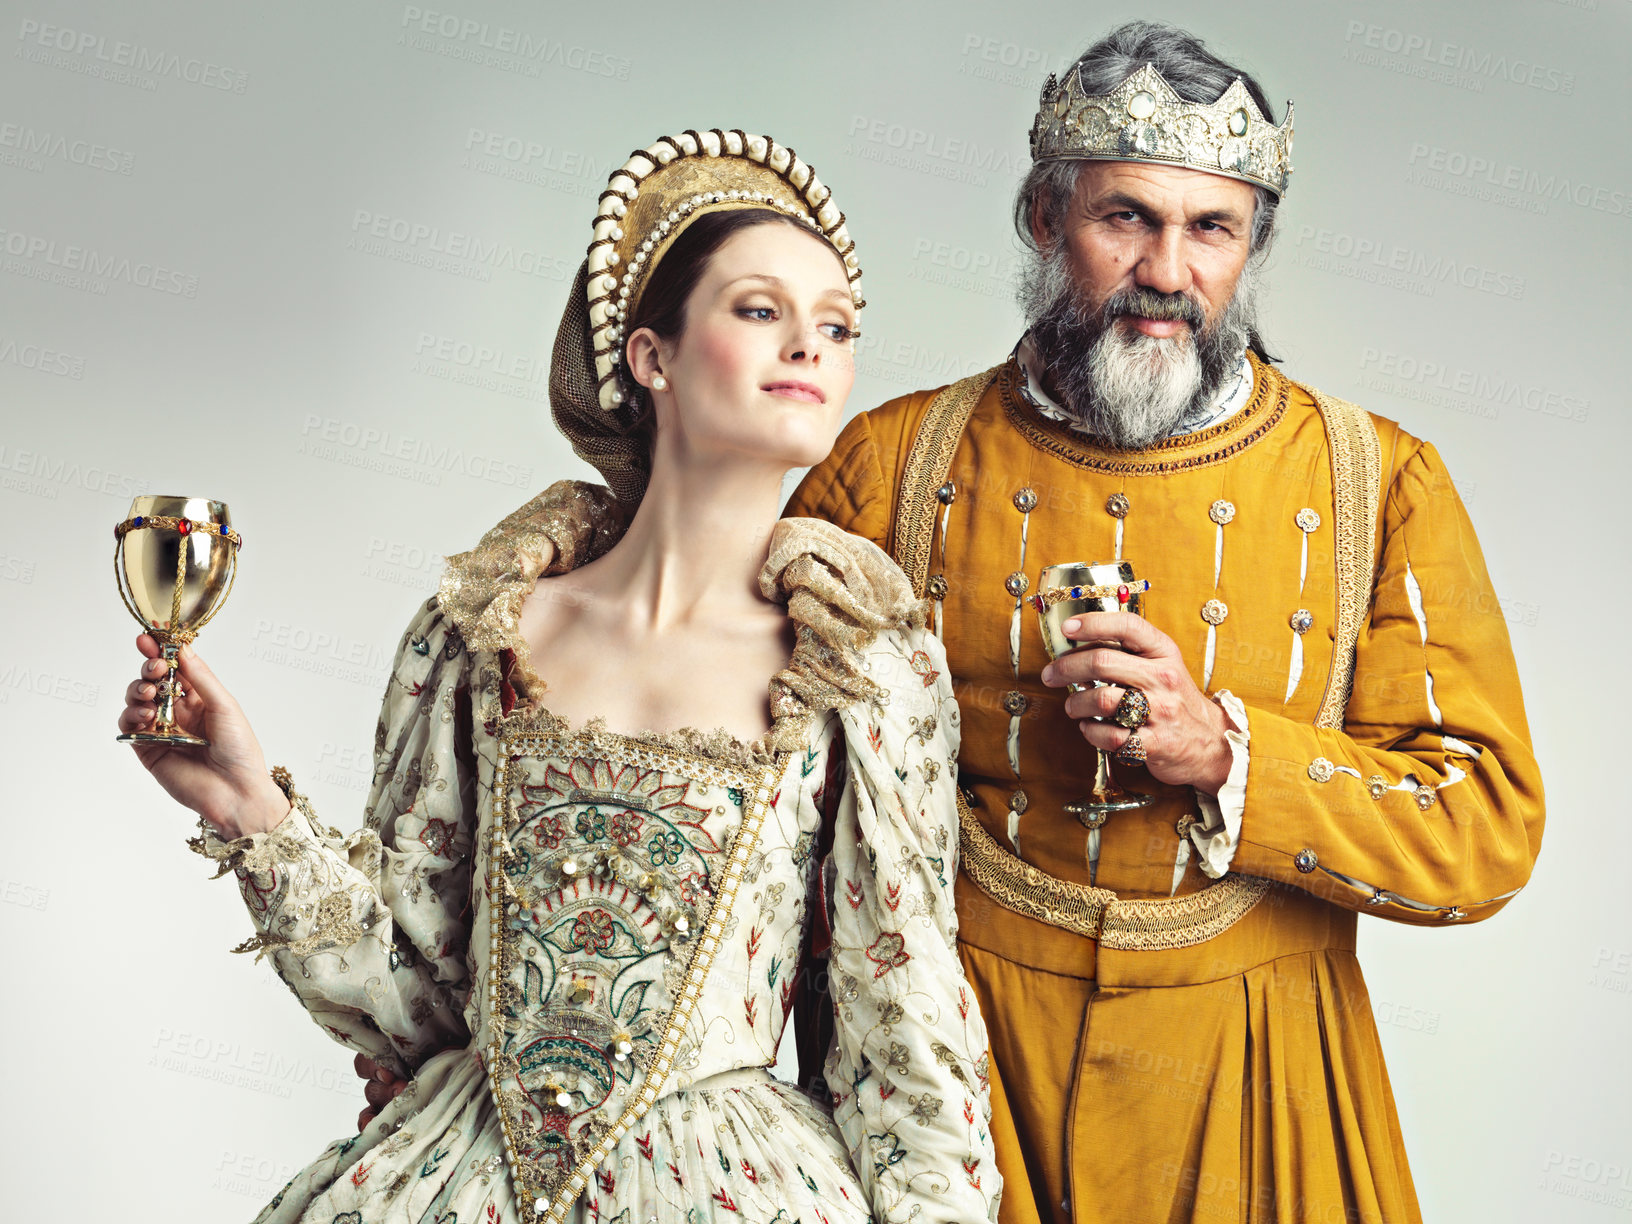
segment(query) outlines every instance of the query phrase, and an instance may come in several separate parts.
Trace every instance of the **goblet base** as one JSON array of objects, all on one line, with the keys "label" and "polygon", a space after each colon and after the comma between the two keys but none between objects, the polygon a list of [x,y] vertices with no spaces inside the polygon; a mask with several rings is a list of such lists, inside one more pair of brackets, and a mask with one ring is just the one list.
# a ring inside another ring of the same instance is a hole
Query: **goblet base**
[{"label": "goblet base", "polygon": [[155,744],[175,746],[208,746],[210,741],[178,730],[169,734],[153,731],[125,733],[116,737],[118,742],[137,744]]}]

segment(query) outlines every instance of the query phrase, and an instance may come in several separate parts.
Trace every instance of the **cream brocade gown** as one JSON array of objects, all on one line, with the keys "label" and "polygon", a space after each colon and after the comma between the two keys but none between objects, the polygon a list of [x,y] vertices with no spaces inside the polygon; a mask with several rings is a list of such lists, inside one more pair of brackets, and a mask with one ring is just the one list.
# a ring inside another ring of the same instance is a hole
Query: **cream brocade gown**
[{"label": "cream brocade gown", "polygon": [[[873,544],[811,519],[779,523],[760,586],[797,622],[797,650],[771,686],[774,727],[751,746],[721,735],[628,736],[562,723],[537,702],[542,689],[514,627],[547,542],[561,547],[555,573],[610,545],[620,525],[568,521],[535,499],[460,558],[402,639],[382,711],[366,828],[347,838],[318,824],[303,801],[274,832],[226,844],[206,834],[201,848],[235,870],[266,955],[312,1016],[339,1041],[414,1079],[362,1134],[334,1142],[257,1217],[267,1224],[717,1221],[970,1221],[994,1218],[1000,1185],[989,1138],[986,1034],[955,952],[957,712],[943,655],[894,565]],[[837,1031],[826,1070],[835,1112],[769,1074],[794,994],[807,921],[831,915],[830,975]],[[833,835],[828,869],[817,851],[826,819]]]}]

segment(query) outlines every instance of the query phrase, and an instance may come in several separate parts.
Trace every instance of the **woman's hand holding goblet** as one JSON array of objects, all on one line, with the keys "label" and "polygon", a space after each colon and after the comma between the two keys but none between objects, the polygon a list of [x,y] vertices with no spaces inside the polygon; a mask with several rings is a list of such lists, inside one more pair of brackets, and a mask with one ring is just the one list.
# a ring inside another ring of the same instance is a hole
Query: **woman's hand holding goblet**
[{"label": "woman's hand holding goblet", "polygon": [[[177,662],[184,693],[175,700],[175,721],[189,734],[209,739],[208,747],[177,747],[155,743],[133,743],[137,758],[174,800],[203,816],[225,839],[266,831],[276,826],[290,810],[289,800],[270,778],[262,751],[242,709],[190,645],[182,648]],[[158,684],[167,673],[158,642],[145,632],[137,637],[137,649],[146,657],[138,678],[128,686],[118,724],[122,734],[151,728],[157,715]]]}]

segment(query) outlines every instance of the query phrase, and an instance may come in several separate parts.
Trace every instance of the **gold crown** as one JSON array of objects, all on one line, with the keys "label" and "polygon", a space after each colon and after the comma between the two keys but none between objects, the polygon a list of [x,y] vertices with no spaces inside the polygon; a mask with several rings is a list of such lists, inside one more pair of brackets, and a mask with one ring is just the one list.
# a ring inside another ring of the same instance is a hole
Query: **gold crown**
[{"label": "gold crown", "polygon": [[1070,71],[1061,83],[1051,74],[1045,83],[1031,137],[1033,161],[1069,159],[1114,160],[1180,165],[1257,184],[1284,196],[1290,176],[1293,117],[1290,100],[1283,125],[1277,127],[1263,115],[1239,76],[1213,104],[1192,103],[1181,98],[1152,64],[1145,64],[1108,95],[1086,95],[1077,70]]},{"label": "gold crown", "polygon": [[619,372],[627,320],[634,315],[644,285],[668,248],[691,221],[708,212],[748,208],[772,208],[808,226],[830,244],[844,263],[854,304],[863,307],[859,263],[842,214],[810,167],[785,147],[764,136],[714,128],[661,138],[647,149],[637,151],[611,178],[601,198],[587,257],[587,294],[596,380],[601,408],[612,413],[624,399]]}]

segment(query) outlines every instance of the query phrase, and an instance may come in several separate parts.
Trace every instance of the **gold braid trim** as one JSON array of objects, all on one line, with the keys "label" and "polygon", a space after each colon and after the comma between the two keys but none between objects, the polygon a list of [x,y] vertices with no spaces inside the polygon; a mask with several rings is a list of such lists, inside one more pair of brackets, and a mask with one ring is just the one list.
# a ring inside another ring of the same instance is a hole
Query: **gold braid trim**
[{"label": "gold braid trim", "polygon": [[1313,725],[1341,730],[1353,682],[1356,645],[1371,599],[1374,576],[1375,537],[1380,493],[1381,464],[1379,439],[1371,416],[1356,405],[1306,387],[1318,406],[1327,435],[1332,467],[1334,515],[1334,553],[1338,607],[1338,617],[1332,667],[1322,704]]},{"label": "gold braid trim", "polygon": [[915,596],[924,598],[931,555],[937,501],[934,493],[945,481],[965,427],[983,395],[1004,367],[999,366],[963,379],[942,389],[932,400],[915,435],[900,484],[892,541],[894,558],[911,583]]},{"label": "gold braid trim", "polygon": [[1096,940],[1107,950],[1156,951],[1191,947],[1221,935],[1257,905],[1270,888],[1269,880],[1233,874],[1198,892],[1180,898],[1122,901],[1111,891],[1061,880],[1029,865],[1003,848],[979,823],[960,790],[958,797],[962,867],[971,880],[996,903],[1014,912]]}]

